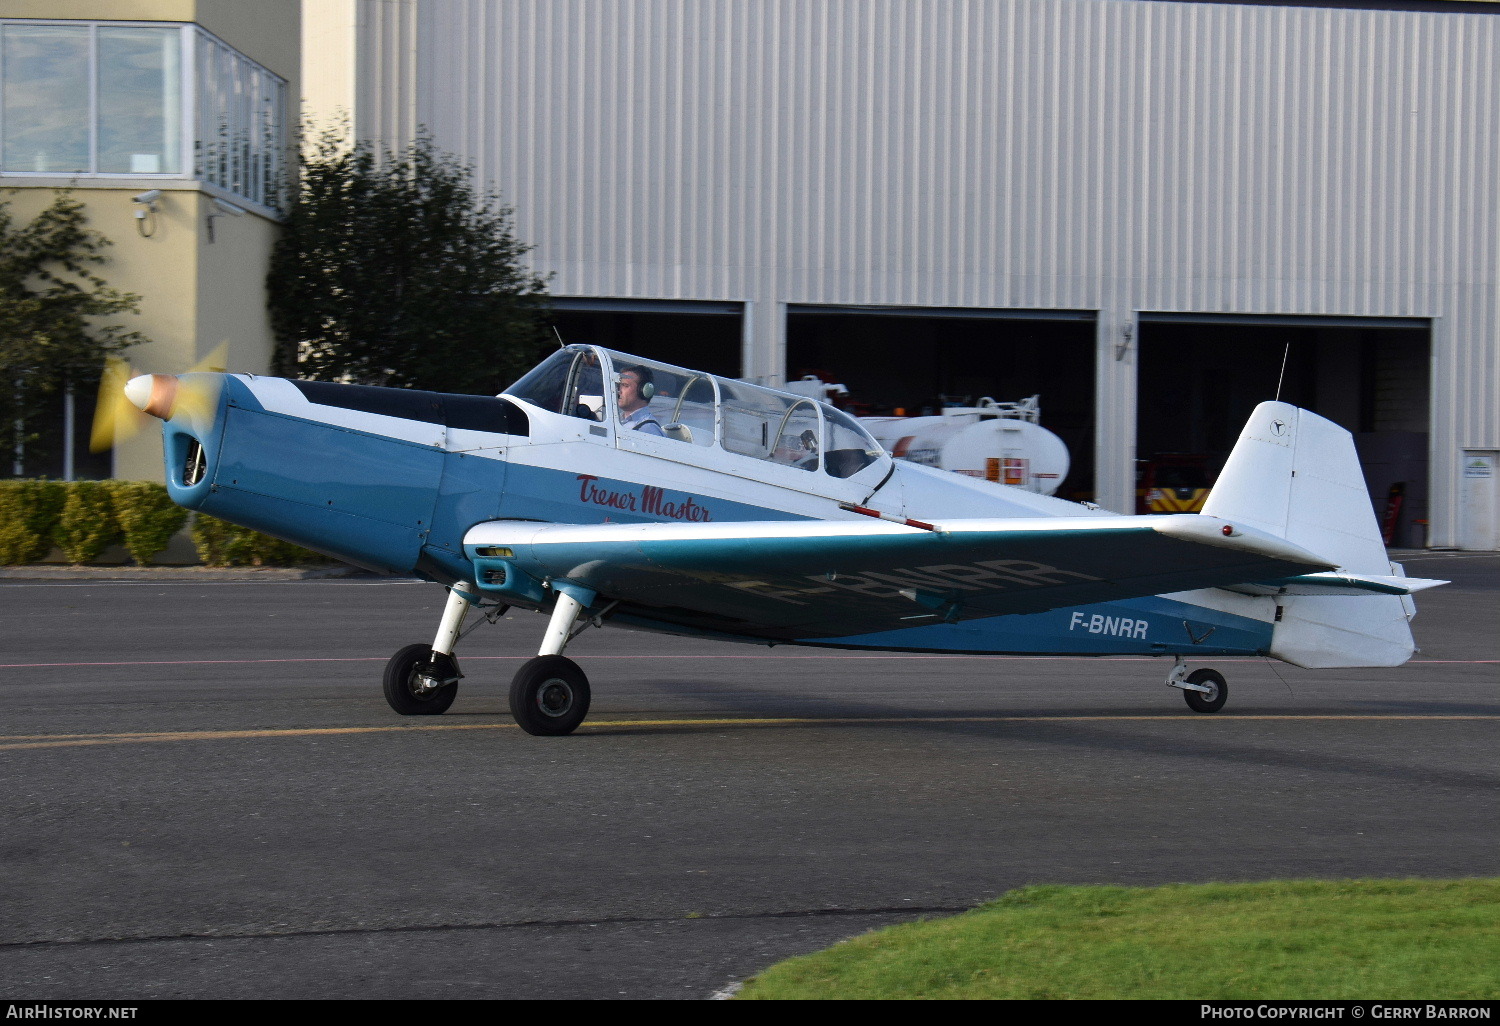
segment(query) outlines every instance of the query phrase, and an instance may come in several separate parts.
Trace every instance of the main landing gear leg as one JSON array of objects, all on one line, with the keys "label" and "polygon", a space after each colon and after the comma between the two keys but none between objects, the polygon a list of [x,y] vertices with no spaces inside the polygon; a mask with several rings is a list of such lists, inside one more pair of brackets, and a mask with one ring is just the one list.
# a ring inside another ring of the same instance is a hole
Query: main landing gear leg
[{"label": "main landing gear leg", "polygon": [[1166,682],[1168,686],[1181,689],[1186,703],[1194,712],[1211,713],[1219,711],[1227,701],[1228,689],[1224,676],[1214,669],[1204,668],[1188,673],[1183,657],[1178,656]]},{"label": "main landing gear leg", "polygon": [[440,625],[432,645],[412,644],[398,651],[387,664],[383,684],[386,699],[395,711],[404,715],[439,715],[451,706],[456,696],[458,680],[462,677],[453,653],[464,619],[473,604],[460,592],[465,584],[450,589]]},{"label": "main landing gear leg", "polygon": [[513,680],[509,696],[511,711],[519,726],[527,733],[542,736],[568,735],[582,722],[588,711],[591,696],[587,677],[575,663],[561,654],[574,634],[574,623],[579,615],[594,599],[593,591],[569,586],[557,586],[556,599],[539,655],[523,664]]}]

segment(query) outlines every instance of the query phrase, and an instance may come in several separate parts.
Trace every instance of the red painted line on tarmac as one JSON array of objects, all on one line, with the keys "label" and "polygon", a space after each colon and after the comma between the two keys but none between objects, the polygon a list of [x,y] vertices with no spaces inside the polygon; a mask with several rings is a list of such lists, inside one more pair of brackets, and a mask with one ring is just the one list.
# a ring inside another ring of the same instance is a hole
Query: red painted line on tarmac
[{"label": "red painted line on tarmac", "polygon": [[[765,660],[770,659],[817,660],[928,659],[959,660],[1023,660],[1040,661],[1076,659],[1127,661],[1153,661],[1156,657],[1105,656],[1099,657],[887,653],[875,655],[778,655],[682,654],[660,655],[589,655],[580,657],[589,660],[644,660],[659,661],[671,659]],[[163,660],[31,663],[0,664],[0,669],[116,666],[209,665],[233,665],[330,662],[387,662],[389,657],[324,657],[216,660]],[[526,660],[533,657],[529,655],[501,656],[484,656],[468,655],[461,657],[466,661]],[[1245,661],[1249,660],[1222,659],[1218,662]]]},{"label": "red painted line on tarmac", "polygon": [[[884,653],[876,654],[781,655],[713,654],[591,655],[580,657],[590,661],[625,660],[649,660],[656,662],[673,659],[717,660],[902,660],[1059,661],[1128,661],[1155,662],[1168,656],[1041,656],[994,654],[990,655],[933,653]],[[387,662],[388,656],[366,657],[316,657],[237,659],[103,661],[79,662],[47,662],[0,664],[0,669],[43,668],[153,666],[240,665],[301,663]],[[1410,660],[1407,665],[1431,665],[1442,664],[1475,665],[1500,664],[1500,659],[1460,660]],[[529,660],[530,655],[498,656],[466,655],[464,661]],[[1263,661],[1258,657],[1208,657],[1214,663],[1252,663]]]},{"label": "red painted line on tarmac", "polygon": [[78,667],[122,666],[203,665],[232,665],[266,663],[331,662],[382,662],[387,660],[381,657],[308,657],[296,659],[195,660],[161,660],[35,663],[0,664],[0,669],[29,668],[55,668]]}]

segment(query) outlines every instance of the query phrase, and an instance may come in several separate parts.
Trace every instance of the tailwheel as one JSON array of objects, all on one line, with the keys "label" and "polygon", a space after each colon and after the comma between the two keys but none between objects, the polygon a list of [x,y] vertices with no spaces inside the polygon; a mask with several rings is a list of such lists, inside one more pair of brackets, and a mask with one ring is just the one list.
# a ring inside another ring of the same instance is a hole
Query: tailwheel
[{"label": "tailwheel", "polygon": [[1194,671],[1186,677],[1186,683],[1206,687],[1208,691],[1184,689],[1183,694],[1186,703],[1193,711],[1201,713],[1214,713],[1221,709],[1227,700],[1228,694],[1227,682],[1223,675],[1213,669],[1203,668]]},{"label": "tailwheel", "polygon": [[519,726],[529,734],[541,736],[565,735],[573,732],[586,716],[590,702],[590,687],[586,676],[576,663],[560,655],[541,655],[524,663],[513,679],[509,697],[511,711]]},{"label": "tailwheel", "polygon": [[451,654],[434,653],[428,644],[412,644],[398,651],[388,663],[384,674],[383,687],[385,696],[392,709],[403,715],[434,715],[444,713],[455,701],[459,673],[456,661]]}]

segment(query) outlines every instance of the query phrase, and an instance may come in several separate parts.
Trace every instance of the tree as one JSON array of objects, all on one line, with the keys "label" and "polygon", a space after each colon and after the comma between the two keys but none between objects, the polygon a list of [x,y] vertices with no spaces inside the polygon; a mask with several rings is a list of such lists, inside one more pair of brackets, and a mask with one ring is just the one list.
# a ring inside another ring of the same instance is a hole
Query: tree
[{"label": "tree", "polygon": [[297,191],[273,254],[267,281],[272,325],[277,339],[275,374],[444,391],[495,394],[532,365],[545,345],[546,281],[525,268],[520,260],[531,248],[517,240],[511,226],[512,211],[494,193],[477,190],[471,167],[437,150],[427,136],[400,152],[390,153],[365,142],[346,146],[343,131],[324,131],[303,154]]},{"label": "tree", "polygon": [[106,262],[103,252],[111,242],[86,226],[85,207],[65,190],[58,190],[52,204],[28,223],[17,225],[6,198],[0,198],[0,416],[8,429],[14,424],[19,449],[38,438],[37,424],[57,393],[71,384],[77,391],[97,381],[105,356],[148,340],[142,334],[103,319],[138,311],[139,296],[112,288],[91,269]]}]

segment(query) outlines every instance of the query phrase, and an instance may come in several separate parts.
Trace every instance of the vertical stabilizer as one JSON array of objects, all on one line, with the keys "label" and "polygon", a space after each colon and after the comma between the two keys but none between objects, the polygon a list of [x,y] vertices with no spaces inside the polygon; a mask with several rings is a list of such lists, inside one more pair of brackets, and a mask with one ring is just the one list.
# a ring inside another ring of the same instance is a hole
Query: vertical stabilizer
[{"label": "vertical stabilizer", "polygon": [[[1339,426],[1308,411],[1278,401],[1257,405],[1203,508],[1203,513],[1259,528],[1313,552],[1348,572],[1401,576],[1400,568],[1390,564],[1351,435]],[[1413,653],[1413,643],[1408,621],[1414,610],[1409,599],[1393,596],[1356,597],[1291,595],[1279,597],[1270,655],[1304,667],[1401,665]]]},{"label": "vertical stabilizer", "polygon": [[1388,574],[1390,566],[1351,434],[1329,420],[1286,403],[1266,402],[1256,407],[1203,508],[1203,513],[1244,523],[1272,533],[1321,556],[1351,572]]}]

